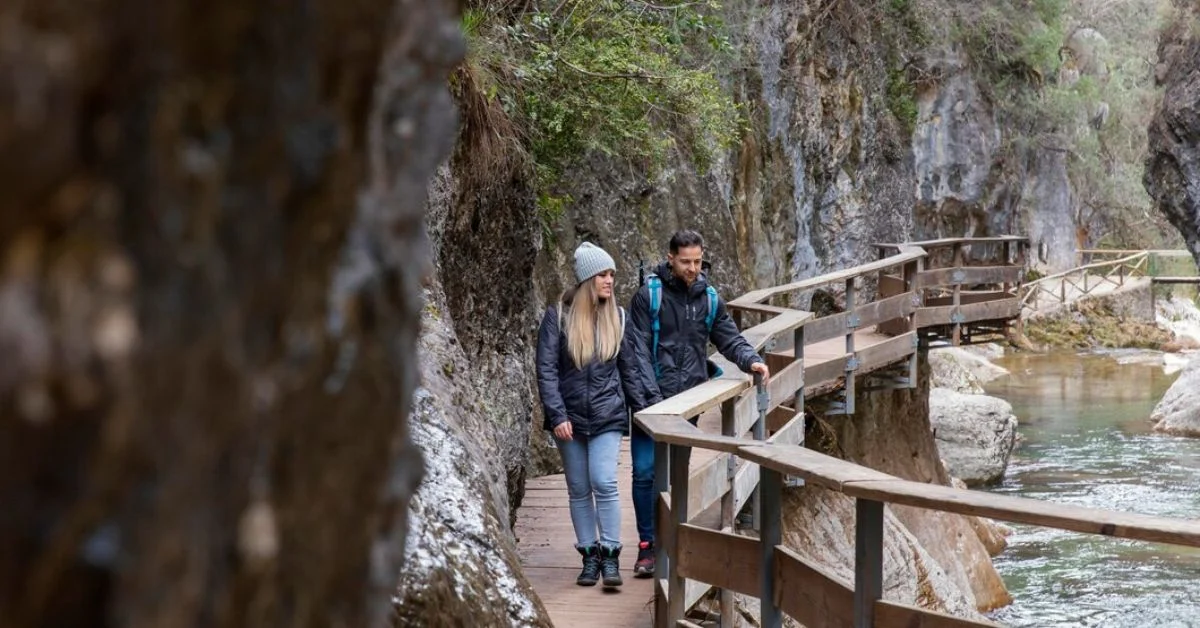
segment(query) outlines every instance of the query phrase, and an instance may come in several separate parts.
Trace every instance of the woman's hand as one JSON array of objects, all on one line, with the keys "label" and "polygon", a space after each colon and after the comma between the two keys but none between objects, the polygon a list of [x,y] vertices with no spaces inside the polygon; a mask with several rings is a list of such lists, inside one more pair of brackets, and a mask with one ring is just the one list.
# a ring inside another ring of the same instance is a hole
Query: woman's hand
[{"label": "woman's hand", "polygon": [[573,439],[572,423],[568,420],[560,424],[553,428],[553,435],[560,440],[569,441]]}]

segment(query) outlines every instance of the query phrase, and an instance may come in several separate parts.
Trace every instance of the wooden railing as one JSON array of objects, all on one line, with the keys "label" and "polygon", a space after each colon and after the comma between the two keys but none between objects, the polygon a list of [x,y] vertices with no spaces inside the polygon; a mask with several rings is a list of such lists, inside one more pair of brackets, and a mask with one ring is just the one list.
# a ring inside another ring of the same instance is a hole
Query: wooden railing
[{"label": "wooden railing", "polygon": [[1062,272],[1053,274],[1025,284],[1021,298],[1021,305],[1035,312],[1053,307],[1058,307],[1093,293],[1103,286],[1123,287],[1127,278],[1142,277],[1149,275],[1148,266],[1151,255],[1149,251],[1141,251],[1107,261],[1095,262]]},{"label": "wooden railing", "polygon": [[[784,612],[808,626],[983,626],[992,625],[882,600],[882,552],[884,503],[893,503],[1119,537],[1200,546],[1200,524],[1069,506],[907,481],[803,448],[805,396],[844,379],[852,387],[855,376],[904,360],[911,387],[915,382],[916,341],[927,330],[921,326],[950,327],[950,341],[970,332],[969,325],[1020,314],[1017,294],[1022,274],[1010,267],[1024,264],[1024,241],[1014,237],[887,245],[898,253],[879,261],[808,280],[752,292],[730,302],[734,311],[767,318],[743,334],[774,363],[769,384],[753,382],[729,363],[722,364],[726,374],[639,412],[634,419],[656,441],[655,474],[658,528],[655,626],[686,626],[685,611],[712,587],[720,588],[722,625],[732,625],[734,592],[761,598],[761,626],[777,628]],[[798,478],[857,499],[855,582],[847,583],[807,562],[781,543],[781,497],[785,477]],[[844,286],[845,310],[822,317],[765,301],[827,286]],[[1002,264],[967,265],[965,249],[983,244],[1004,247]],[[855,346],[855,335],[869,325],[892,328],[893,338],[865,347]],[[735,534],[735,516],[750,501],[759,538]],[[950,267],[929,269],[927,248],[949,247]],[[846,348],[832,356],[814,357],[804,349],[841,340]],[[721,503],[715,527],[697,526],[695,517]],[[714,455],[695,469],[689,468],[694,448]],[[864,284],[875,283],[874,298],[860,298]],[[714,423],[719,409],[720,435],[701,428]],[[995,296],[972,303],[972,296],[982,291]],[[687,420],[700,419],[698,428]]]},{"label": "wooden railing", "polygon": [[[666,566],[667,577],[657,579],[655,626],[676,626],[686,610],[685,583],[692,580],[759,598],[762,628],[779,628],[784,613],[809,627],[897,627],[916,626],[963,627],[996,626],[989,622],[962,618],[882,599],[884,504],[896,504],[1127,539],[1200,547],[1200,523],[1012,497],[905,480],[800,447],[710,435],[677,418],[637,416],[636,421],[657,441],[656,461],[668,481],[661,482],[658,509],[660,568]],[[786,475],[798,476],[825,489],[839,492],[856,499],[854,583],[846,582],[804,559],[781,543],[782,478]],[[686,479],[688,462],[693,449],[714,449],[760,466],[758,539],[690,524],[685,513],[672,505],[688,503],[690,486]]]}]

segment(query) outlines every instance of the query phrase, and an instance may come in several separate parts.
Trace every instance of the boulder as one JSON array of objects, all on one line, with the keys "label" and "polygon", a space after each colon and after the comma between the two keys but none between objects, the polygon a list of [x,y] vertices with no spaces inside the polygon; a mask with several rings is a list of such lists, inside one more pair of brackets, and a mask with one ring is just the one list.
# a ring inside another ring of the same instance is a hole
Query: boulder
[{"label": "boulder", "polygon": [[1200,358],[1193,358],[1187,365],[1153,410],[1151,420],[1154,424],[1154,430],[1182,436],[1200,436]]},{"label": "boulder", "polygon": [[961,479],[969,485],[978,485],[996,481],[1002,478],[1015,443],[1017,421],[1008,402],[997,398],[981,395],[970,395],[946,389],[933,389],[930,394],[930,422],[940,454],[951,475]]},{"label": "boulder", "polygon": [[935,388],[944,388],[967,394],[980,394],[984,392],[983,385],[990,381],[1007,374],[1007,370],[990,362],[987,357],[960,347],[948,347],[929,351],[929,361],[931,368],[931,385]]}]

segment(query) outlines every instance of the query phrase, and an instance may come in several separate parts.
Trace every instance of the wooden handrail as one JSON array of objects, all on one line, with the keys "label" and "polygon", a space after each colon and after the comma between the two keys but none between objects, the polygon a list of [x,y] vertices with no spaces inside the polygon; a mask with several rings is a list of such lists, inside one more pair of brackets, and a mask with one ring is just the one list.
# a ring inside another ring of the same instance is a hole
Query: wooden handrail
[{"label": "wooden handrail", "polygon": [[774,287],[751,291],[729,302],[733,307],[760,303],[778,294],[812,289],[835,283],[841,282],[860,276],[900,266],[925,257],[926,252],[918,247],[906,247],[901,253],[881,260],[830,273],[816,277]]},{"label": "wooden handrail", "polygon": [[[915,354],[915,341],[922,326],[954,324],[955,334],[969,315],[985,320],[1019,317],[1020,301],[1007,290],[1023,278],[1011,266],[985,267],[963,265],[961,245],[983,242],[1028,244],[1024,238],[1007,236],[991,238],[960,238],[875,246],[898,250],[898,254],[876,262],[777,287],[753,291],[729,302],[730,307],[771,317],[744,334],[759,351],[791,334],[792,361],[776,367],[770,386],[756,384],[718,357],[727,374],[635,414],[634,421],[656,441],[656,481],[661,579],[656,579],[656,626],[677,626],[685,609],[710,585],[720,587],[723,615],[732,607],[732,592],[760,596],[763,627],[778,628],[783,611],[810,626],[990,626],[994,625],[882,600],[882,545],[884,504],[892,503],[1116,537],[1200,547],[1200,523],[1074,506],[909,481],[794,445],[803,435],[805,388],[842,371],[849,378],[858,359],[880,364]],[[849,584],[809,564],[781,544],[780,522],[781,485],[785,475],[854,497],[857,507],[855,580]],[[774,295],[832,284],[846,281],[848,313],[826,317],[762,303]],[[904,292],[861,305],[854,304],[857,277],[904,266]],[[857,324],[908,315],[912,327],[890,340],[857,350],[851,339]],[[756,484],[760,538],[732,534],[732,517]],[[846,355],[805,367],[804,345],[846,333]],[[956,245],[954,268],[919,271],[926,249]],[[710,530],[687,523],[690,517],[720,498],[722,530]],[[710,434],[685,420],[721,407],[722,435]],[[925,287],[952,287],[953,297],[942,297],[907,306]],[[720,453],[689,474],[690,453],[695,447]],[[1118,266],[1139,258],[1134,255],[1054,275],[1041,281],[1088,269]],[[962,291],[962,284],[1004,283],[1002,290],[984,293]],[[766,414],[784,412],[772,422],[781,428],[766,439]],[[934,286],[918,285],[922,276]]]},{"label": "wooden handrail", "polygon": [[[1044,289],[1043,285],[1053,281],[1065,281],[1068,277],[1079,275],[1086,277],[1088,271],[1104,268],[1113,269],[1119,269],[1136,262],[1135,269],[1144,261],[1148,259],[1149,251],[1141,251],[1131,255],[1113,260],[1092,263],[1043,277],[1024,284],[1023,288],[1025,292],[1020,301],[1023,307],[1027,305]],[[1084,290],[1085,295],[1089,292],[1085,283]]]}]

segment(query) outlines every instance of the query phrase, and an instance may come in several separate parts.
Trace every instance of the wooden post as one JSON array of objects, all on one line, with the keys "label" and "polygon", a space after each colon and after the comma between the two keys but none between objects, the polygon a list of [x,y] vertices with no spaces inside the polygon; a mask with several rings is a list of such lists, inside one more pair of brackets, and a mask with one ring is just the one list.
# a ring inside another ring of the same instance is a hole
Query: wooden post
[{"label": "wooden post", "polygon": [[[727,468],[727,477],[729,484],[729,489],[723,496],[721,502],[720,527],[721,531],[732,532],[735,528],[735,520],[737,514],[734,509],[736,499],[733,482],[736,472],[736,457],[730,454]],[[719,594],[720,614],[720,624],[722,628],[734,628],[736,619],[734,591],[727,589],[721,589]],[[736,403],[736,397],[723,402],[721,407],[722,413],[722,436],[740,436],[735,433],[736,421],[735,411]]]},{"label": "wooden post", "polygon": [[780,473],[760,465],[761,513],[760,537],[761,559],[760,598],[760,627],[765,628],[782,628],[782,614],[777,604],[775,593],[775,557],[776,547],[781,544],[781,520],[782,478]]},{"label": "wooden post", "polygon": [[[757,411],[758,416],[753,426],[753,436],[755,440],[761,441],[765,440],[765,431],[767,411],[769,404],[769,398],[767,389],[760,374],[755,373],[753,377],[756,389]],[[761,480],[760,485],[756,486],[751,497],[751,510],[753,514],[754,528],[759,530],[761,519]]]},{"label": "wooden post", "polygon": [[[1011,241],[1007,240],[1003,244],[1003,265],[1008,266],[1012,265],[1011,255],[1012,251]],[[1007,293],[1016,285],[1005,282],[1002,286],[1002,291]]]},{"label": "wooden post", "polygon": [[[905,267],[906,275],[905,280],[906,291],[920,300],[920,304],[923,305],[923,300],[919,295],[919,288],[917,284],[917,279],[923,269],[923,259],[918,259]],[[909,388],[916,388],[918,376],[919,359],[918,352],[914,351],[909,360]],[[919,330],[917,316],[915,311],[909,315],[910,331],[914,333],[914,338],[918,338]]]},{"label": "wooden post", "polygon": [[[960,314],[961,298],[961,283],[955,282],[953,286],[952,301],[955,315]],[[963,247],[961,243],[955,243],[953,249],[953,255],[952,268],[961,268],[963,264]],[[960,343],[962,326],[961,322],[953,322],[952,339],[952,344],[957,347]]]},{"label": "wooden post", "polygon": [[882,502],[858,498],[856,504],[855,576],[854,599],[854,628],[874,628],[874,603],[882,597],[883,567],[883,538],[884,506]]},{"label": "wooden post", "polygon": [[[855,382],[855,343],[854,336],[858,326],[854,324],[848,328],[845,338],[845,352],[850,356],[845,373],[844,397],[845,401],[845,414],[854,414]],[[845,288],[846,292],[846,309],[853,318],[856,307],[856,277],[851,277],[846,280]]]},{"label": "wooden post", "polygon": [[[679,574],[679,530],[681,525],[687,522],[688,488],[688,474],[691,450],[689,446],[672,445],[670,456],[670,484],[672,520],[673,529],[671,536],[670,558],[668,568],[668,608],[667,617],[669,624],[673,626],[679,620],[683,619],[686,611],[685,604],[685,579]],[[656,570],[662,568],[656,565]]]},{"label": "wooden post", "polygon": [[[658,529],[665,520],[658,508],[661,504],[661,496],[670,490],[670,447],[667,443],[655,442],[655,464],[654,488],[656,513],[655,518],[656,531],[654,542],[656,562],[655,580],[656,584],[656,591],[669,592],[669,582],[661,577],[666,573],[671,563],[665,536],[666,530]],[[655,628],[665,628],[673,625],[669,613],[667,598],[662,595],[655,595]],[[673,501],[671,510],[678,511]]]}]

